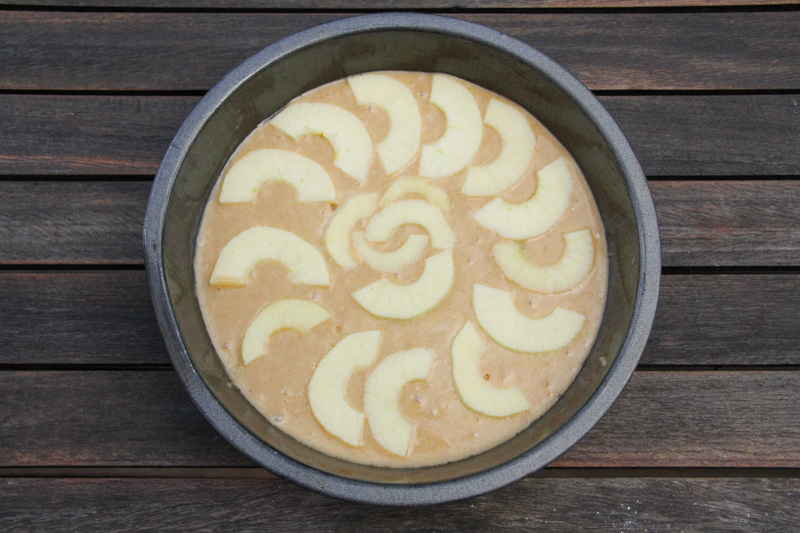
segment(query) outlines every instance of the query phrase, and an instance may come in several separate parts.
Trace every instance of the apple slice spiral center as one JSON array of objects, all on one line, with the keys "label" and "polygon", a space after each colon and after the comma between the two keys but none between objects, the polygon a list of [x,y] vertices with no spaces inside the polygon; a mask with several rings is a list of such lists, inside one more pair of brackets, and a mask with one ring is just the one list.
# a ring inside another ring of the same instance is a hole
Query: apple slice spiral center
[{"label": "apple slice spiral center", "polygon": [[338,265],[347,270],[352,270],[358,264],[351,253],[348,243],[348,235],[353,225],[359,220],[368,218],[373,213],[377,198],[377,194],[360,194],[352,197],[345,201],[332,215],[326,227],[323,237],[323,241],[330,256]]},{"label": "apple slice spiral center", "polygon": [[429,240],[427,235],[412,234],[408,236],[406,240],[398,249],[388,252],[374,250],[367,242],[362,232],[353,232],[352,237],[353,245],[356,252],[364,261],[368,265],[375,270],[382,272],[398,272],[420,258]]},{"label": "apple slice spiral center", "polygon": [[443,189],[431,184],[422,178],[415,176],[406,176],[395,180],[383,194],[381,199],[381,203],[383,207],[399,199],[400,197],[411,194],[417,194],[424,197],[424,199],[442,211],[449,211],[451,207],[449,198],[447,194]]},{"label": "apple slice spiral center", "polygon": [[366,227],[365,236],[368,240],[375,242],[386,242],[394,230],[405,224],[414,224],[423,227],[429,234],[431,238],[431,245],[438,249],[448,249],[453,247],[455,242],[455,236],[441,210],[423,200],[402,200],[391,203],[373,216]]}]

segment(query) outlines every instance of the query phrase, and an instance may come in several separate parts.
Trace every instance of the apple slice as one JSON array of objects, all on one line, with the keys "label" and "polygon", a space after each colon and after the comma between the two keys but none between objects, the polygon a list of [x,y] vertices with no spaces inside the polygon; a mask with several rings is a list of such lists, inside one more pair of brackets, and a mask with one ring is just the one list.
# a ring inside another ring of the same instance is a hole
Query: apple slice
[{"label": "apple slice", "polygon": [[500,389],[490,386],[481,374],[479,366],[480,358],[486,347],[477,331],[471,322],[467,322],[454,339],[451,348],[452,373],[455,386],[460,399],[467,407],[479,413],[492,417],[506,417],[531,409],[530,404],[518,388],[513,386],[509,388]]},{"label": "apple slice", "polygon": [[317,285],[326,287],[330,285],[330,277],[322,254],[313,246],[294,234],[284,230],[263,226],[255,226],[243,231],[233,238],[224,246],[217,259],[210,281],[211,286],[230,287],[238,287],[246,285],[247,274],[256,264],[268,260],[279,261],[290,271],[293,285]]},{"label": "apple slice", "polygon": [[250,364],[257,359],[266,355],[265,345],[270,336],[275,332],[286,329],[291,329],[301,333],[306,333],[323,322],[329,319],[331,315],[324,309],[318,305],[309,301],[287,299],[274,302],[259,312],[245,330],[242,347],[242,359],[245,366]]},{"label": "apple slice", "polygon": [[564,235],[564,251],[561,258],[556,263],[549,265],[535,265],[526,257],[521,242],[501,242],[494,245],[493,250],[493,256],[503,272],[508,279],[530,290],[542,293],[557,293],[566,291],[578,285],[592,269],[594,258],[594,251],[591,230],[586,229]]},{"label": "apple slice", "polygon": [[348,83],[359,105],[375,105],[383,109],[389,117],[390,128],[388,133],[377,145],[378,154],[382,167],[387,175],[394,174],[404,167],[414,158],[420,146],[422,123],[418,105],[410,89],[403,83],[389,76],[371,73],[348,78]]},{"label": "apple slice", "polygon": [[361,445],[361,436],[365,415],[349,405],[345,396],[347,381],[351,374],[356,370],[373,364],[377,355],[380,331],[363,331],[346,336],[322,358],[312,376],[308,391],[310,406],[315,417],[326,430],[349,445],[357,447]]},{"label": "apple slice", "polygon": [[406,240],[398,249],[390,252],[383,252],[375,250],[369,246],[362,232],[354,232],[352,236],[353,245],[356,252],[364,261],[368,265],[375,270],[382,272],[398,272],[408,265],[418,260],[421,256],[430,238],[426,235],[412,234]]},{"label": "apple slice", "polygon": [[479,197],[496,195],[505,191],[520,179],[530,163],[535,152],[536,138],[525,116],[518,109],[493,98],[489,104],[483,123],[495,129],[501,138],[502,143],[499,155],[487,164],[470,166],[461,192],[467,196]]},{"label": "apple slice", "polygon": [[422,178],[414,176],[409,176],[396,179],[383,194],[381,201],[382,206],[386,206],[404,195],[413,194],[418,194],[422,196],[430,203],[443,211],[449,211],[451,207],[447,193],[442,189],[431,184]]},{"label": "apple slice", "polygon": [[364,399],[366,416],[373,436],[380,445],[395,455],[405,457],[410,453],[414,439],[415,427],[405,419],[400,409],[399,398],[401,391],[409,382],[427,379],[432,365],[433,350],[422,348],[416,348],[395,353],[385,358],[369,375],[366,382]]},{"label": "apple slice", "polygon": [[481,285],[476,283],[473,288],[473,305],[477,320],[486,333],[499,344],[511,350],[526,353],[533,353],[554,351],[569,344],[582,328],[585,316],[577,312],[558,307],[549,315],[543,318],[534,319],[523,316],[514,305],[513,293]]},{"label": "apple slice", "polygon": [[334,152],[334,165],[358,181],[362,185],[366,182],[373,151],[371,137],[361,121],[353,114],[341,107],[333,104],[300,102],[289,105],[271,119],[269,123],[295,139],[308,134],[318,134],[330,142]]},{"label": "apple slice", "polygon": [[454,247],[455,237],[441,210],[422,200],[404,200],[389,204],[371,218],[366,228],[365,237],[369,240],[375,242],[386,242],[394,230],[405,224],[416,224],[427,230],[431,237],[431,243],[434,248],[441,249],[446,249]]},{"label": "apple slice", "polygon": [[446,250],[428,258],[425,262],[425,270],[418,280],[409,285],[396,285],[385,279],[381,279],[353,293],[354,299],[368,312],[381,318],[401,320],[415,318],[424,314],[436,307],[450,291],[454,280],[454,265],[452,255],[452,250]]},{"label": "apple slice", "polygon": [[537,189],[529,200],[519,204],[507,202],[501,198],[496,198],[488,203],[475,213],[474,217],[479,224],[499,234],[503,237],[514,240],[524,240],[544,234],[561,218],[569,205],[573,184],[572,174],[565,159],[561,157],[537,172]]},{"label": "apple slice", "polygon": [[290,185],[296,190],[299,203],[319,201],[335,201],[336,191],[328,174],[320,165],[308,158],[291,151],[278,149],[258,149],[247,154],[234,164],[227,173],[224,179],[219,198],[220,203],[253,203],[258,189],[267,181],[281,181]]},{"label": "apple slice", "polygon": [[470,162],[480,147],[483,128],[480,111],[473,95],[466,87],[450,76],[436,73],[433,78],[430,103],[440,108],[445,113],[446,127],[441,137],[431,144],[423,145],[420,158],[419,174],[427,178],[439,178],[457,173]]},{"label": "apple slice", "polygon": [[367,218],[373,213],[378,194],[363,194],[354,196],[345,201],[331,217],[325,230],[323,238],[327,251],[333,260],[343,268],[350,270],[356,266],[356,261],[352,256],[349,250],[347,235],[351,228],[358,220]]}]

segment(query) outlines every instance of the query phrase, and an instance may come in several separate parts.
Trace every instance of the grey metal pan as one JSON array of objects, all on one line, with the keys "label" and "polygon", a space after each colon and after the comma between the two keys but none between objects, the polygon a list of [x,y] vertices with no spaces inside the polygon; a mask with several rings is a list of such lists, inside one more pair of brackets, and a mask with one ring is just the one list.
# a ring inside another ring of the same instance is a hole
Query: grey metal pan
[{"label": "grey metal pan", "polygon": [[[305,30],[269,46],[232,71],[206,95],[188,117],[170,145],[154,181],[146,213],[144,239],[147,272],[157,318],[176,371],[196,405],[217,430],[237,448],[274,473],[322,493],[359,502],[389,505],[423,505],[455,500],[485,493],[513,482],[549,464],[586,434],[612,405],[633,372],[647,340],[656,308],[660,273],[660,248],[657,221],[647,182],[631,148],[614,121],[587,88],[555,62],[525,44],[485,27],[445,17],[406,13],[359,16]],[[410,70],[443,72],[464,78],[519,103],[546,125],[574,156],[585,174],[602,214],[610,254],[608,300],[598,337],[581,371],[560,400],[541,418],[506,443],[474,457],[445,465],[414,469],[392,469],[358,465],[327,456],[292,439],[265,420],[231,384],[205,330],[194,289],[193,260],[196,234],[202,211],[218,175],[235,148],[255,126],[307,90],[350,75],[373,70]]]}]

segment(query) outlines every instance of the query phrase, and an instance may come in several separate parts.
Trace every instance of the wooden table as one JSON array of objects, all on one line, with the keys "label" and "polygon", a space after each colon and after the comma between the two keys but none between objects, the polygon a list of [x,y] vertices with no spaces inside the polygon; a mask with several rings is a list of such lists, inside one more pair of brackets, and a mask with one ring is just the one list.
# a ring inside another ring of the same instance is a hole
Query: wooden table
[{"label": "wooden table", "polygon": [[198,413],[173,372],[153,316],[142,261],[141,224],[152,177],[173,134],[204,92],[235,65],[265,46],[296,31],[367,9],[421,8],[409,0],[300,0],[1,0],[0,15],[0,357],[0,530],[193,529],[318,531],[371,530],[740,531],[787,531],[800,529],[800,297],[800,7],[781,2],[717,1],[714,8],[700,8],[697,1],[433,0],[426,7],[498,29],[535,46],[565,66],[595,91],[629,138],[649,179],[661,225],[664,264],[660,305],[652,335],[637,372],[615,406],[590,434],[549,468],[493,494],[432,508],[382,509],[338,501],[295,486],[263,471],[225,442]]}]

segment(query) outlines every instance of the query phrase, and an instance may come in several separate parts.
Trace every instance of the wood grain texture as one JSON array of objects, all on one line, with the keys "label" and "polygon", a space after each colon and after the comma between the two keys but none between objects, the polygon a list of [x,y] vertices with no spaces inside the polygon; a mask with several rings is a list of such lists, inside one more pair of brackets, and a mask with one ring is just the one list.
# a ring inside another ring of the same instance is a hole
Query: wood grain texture
[{"label": "wood grain texture", "polygon": [[800,262],[800,211],[797,206],[800,195],[800,181],[703,181],[699,182],[681,181],[651,182],[662,238],[663,264],[669,266],[706,266],[739,265],[747,266],[796,265]]},{"label": "wood grain texture", "polygon": [[216,0],[2,0],[0,6],[107,7],[161,8],[214,9],[290,9],[368,9],[372,10],[413,9],[495,9],[577,8],[627,8],[662,7],[750,6],[791,5],[798,2],[790,0],[428,0],[423,5],[412,0]]},{"label": "wood grain texture", "polygon": [[[145,273],[141,271],[78,272],[0,273],[0,328],[3,332],[4,350],[0,352],[0,365],[170,365],[153,313]],[[658,310],[650,339],[640,364],[655,365],[800,365],[796,318],[800,312],[800,303],[796,296],[800,287],[800,275],[668,275],[663,277]]]},{"label": "wood grain texture", "polygon": [[[800,151],[796,148],[800,133],[800,95],[730,95],[726,96],[604,96],[600,98],[627,137],[648,176],[728,176],[800,175]],[[182,96],[106,96],[0,95],[0,166],[0,175],[51,174],[97,174],[138,175],[155,172],[172,138],[199,98]]]},{"label": "wood grain texture", "polygon": [[141,263],[143,259],[142,244],[142,228],[145,208],[151,184],[147,182],[63,182],[36,181],[32,182],[0,182],[0,264],[39,264],[43,263],[104,264]]},{"label": "wood grain texture", "polygon": [[131,175],[154,174],[171,140],[186,117],[200,99],[197,97],[131,96],[73,96],[13,95],[0,95],[0,121],[4,126],[0,131],[0,174],[108,174]]},{"label": "wood grain texture", "polygon": [[800,277],[793,275],[662,275],[658,309],[649,340],[640,364],[667,365],[800,365],[800,348],[796,318],[800,313],[800,303],[796,296],[800,290]]},{"label": "wood grain texture", "polygon": [[[61,13],[17,11],[5,13],[0,20],[0,62],[4,67],[0,90],[207,90],[242,61],[275,41],[309,27],[351,15],[343,13]],[[458,14],[454,16],[491,27],[517,38],[551,56],[594,90],[800,89],[800,12],[726,13],[503,13]]]},{"label": "wood grain texture", "polygon": [[[26,372],[7,371],[0,373],[0,420],[4,421],[0,466],[249,466],[253,463],[223,441],[196,409],[172,372],[112,371]],[[800,420],[796,415],[800,392],[800,372],[765,371],[761,372],[637,372],[613,408],[587,436],[553,465],[568,467],[800,467]]]},{"label": "wood grain texture", "polygon": [[3,333],[4,349],[0,354],[0,364],[44,364],[55,365],[78,364],[115,364],[119,365],[140,364],[170,364],[153,312],[145,271],[113,271],[91,272],[76,272],[0,273],[0,329]]},{"label": "wood grain texture", "polygon": [[[650,183],[661,228],[663,265],[671,267],[690,266],[800,266],[800,212],[797,208],[797,199],[800,195],[800,181],[655,181]],[[92,182],[0,181],[0,264],[14,265],[35,264],[141,264],[143,260],[141,241],[141,229],[150,182]]]},{"label": "wood grain texture", "polygon": [[495,493],[449,504],[417,508],[382,508],[350,503],[313,493],[281,480],[125,479],[22,479],[0,480],[1,527],[5,530],[40,530],[121,531],[132,527],[162,531],[210,530],[307,532],[358,531],[514,531],[534,529],[559,532],[624,531],[694,531],[719,532],[790,531],[797,524],[799,480],[795,479],[696,478],[636,479],[617,478],[603,479],[524,479]]}]

